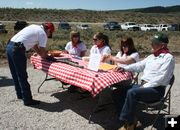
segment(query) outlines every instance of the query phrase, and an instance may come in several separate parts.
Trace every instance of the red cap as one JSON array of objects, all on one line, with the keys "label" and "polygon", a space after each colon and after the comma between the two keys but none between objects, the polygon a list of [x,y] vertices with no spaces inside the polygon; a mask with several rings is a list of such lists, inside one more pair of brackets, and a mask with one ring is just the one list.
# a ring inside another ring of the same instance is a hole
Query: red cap
[{"label": "red cap", "polygon": [[48,22],[44,23],[44,24],[47,28],[48,29],[52,30],[50,31],[53,32],[55,31],[55,28],[53,24],[54,23]]}]

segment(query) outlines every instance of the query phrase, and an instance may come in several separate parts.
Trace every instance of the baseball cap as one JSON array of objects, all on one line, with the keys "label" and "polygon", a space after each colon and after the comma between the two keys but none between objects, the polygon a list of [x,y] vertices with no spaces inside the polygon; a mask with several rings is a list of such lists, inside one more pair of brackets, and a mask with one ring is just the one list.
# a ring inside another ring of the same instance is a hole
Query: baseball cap
[{"label": "baseball cap", "polygon": [[53,24],[54,23],[48,22],[44,23],[43,23],[46,29],[50,29],[51,32],[54,32],[55,30],[55,28]]},{"label": "baseball cap", "polygon": [[158,33],[154,35],[151,41],[153,42],[151,43],[161,43],[168,44],[169,41],[167,35],[163,33]]}]

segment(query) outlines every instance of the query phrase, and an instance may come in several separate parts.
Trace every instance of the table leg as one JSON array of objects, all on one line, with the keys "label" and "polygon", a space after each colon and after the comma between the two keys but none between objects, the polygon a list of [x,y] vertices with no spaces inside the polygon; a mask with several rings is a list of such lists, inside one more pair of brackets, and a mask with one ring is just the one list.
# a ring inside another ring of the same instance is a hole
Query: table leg
[{"label": "table leg", "polygon": [[[47,72],[45,78],[38,88],[38,94],[40,92],[40,88],[41,88],[45,81],[54,80],[57,78],[48,78],[48,76]],[[68,89],[64,87],[64,85],[68,85],[69,84],[61,81],[60,81],[62,85],[61,87],[64,89]]]},{"label": "table leg", "polygon": [[48,80],[48,74],[46,72],[46,76],[44,80],[40,85],[38,88],[38,94],[40,92],[40,88],[41,88],[45,81],[57,79],[55,78],[49,78]]},{"label": "table leg", "polygon": [[[99,93],[98,97],[96,97],[95,101],[96,99],[96,104],[89,116],[89,125],[91,123],[91,119],[94,113],[95,114],[97,112],[101,111],[105,109],[105,106],[109,105],[114,103],[112,99],[111,100],[110,102],[104,103],[102,105],[103,100],[103,97],[102,97],[104,93],[103,92],[103,91]],[[109,89],[111,94],[111,91],[108,87],[107,89],[109,92]],[[110,98],[112,98],[111,96]]]}]

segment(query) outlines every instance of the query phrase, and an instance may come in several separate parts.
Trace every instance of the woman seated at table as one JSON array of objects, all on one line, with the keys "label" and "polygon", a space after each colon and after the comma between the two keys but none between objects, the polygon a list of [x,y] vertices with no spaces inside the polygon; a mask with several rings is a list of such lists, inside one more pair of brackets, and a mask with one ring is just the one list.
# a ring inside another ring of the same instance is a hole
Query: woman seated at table
[{"label": "woman seated at table", "polygon": [[139,54],[137,50],[134,45],[133,39],[130,37],[124,37],[121,41],[120,47],[120,51],[118,52],[116,56],[110,56],[112,55],[106,56],[105,55],[104,60],[111,60],[113,63],[118,65],[119,66],[124,66],[129,64],[136,63],[138,60],[139,62]]},{"label": "woman seated at table", "polygon": [[[133,39],[130,37],[124,37],[121,41],[120,47],[120,51],[118,52],[116,56],[110,56],[109,55],[108,60],[110,60],[119,66],[125,66],[129,64],[135,63],[139,61],[139,54],[137,50],[134,45]],[[114,91],[113,92],[113,97],[114,101],[117,106],[118,113],[120,113],[120,111],[122,108],[123,102],[124,104],[124,99],[120,97],[127,94],[126,93],[129,88],[129,86],[132,82],[132,80],[126,80],[121,82],[120,82],[114,85],[117,89]]]},{"label": "woman seated at table", "polygon": [[111,49],[109,45],[109,40],[108,36],[103,34],[104,33],[99,32],[97,33],[93,36],[93,40],[95,45],[93,45],[90,51],[90,54],[94,53],[96,54],[100,54],[102,57],[101,61],[103,61],[103,57],[111,54]]},{"label": "woman seated at table", "polygon": [[86,46],[84,42],[80,40],[80,33],[75,31],[71,31],[70,33],[70,37],[71,41],[68,42],[65,47],[65,52],[69,54],[74,55],[81,57],[85,56],[86,51],[86,49],[87,51]]}]

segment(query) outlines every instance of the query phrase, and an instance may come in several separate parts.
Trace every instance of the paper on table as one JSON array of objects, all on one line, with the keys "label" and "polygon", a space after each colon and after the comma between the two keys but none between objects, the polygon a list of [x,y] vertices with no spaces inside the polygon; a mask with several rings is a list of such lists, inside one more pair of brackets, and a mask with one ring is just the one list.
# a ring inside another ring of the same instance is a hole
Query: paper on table
[{"label": "paper on table", "polygon": [[90,59],[88,65],[88,69],[96,71],[98,71],[101,59],[101,55],[100,54],[96,54],[92,53],[90,56]]}]

